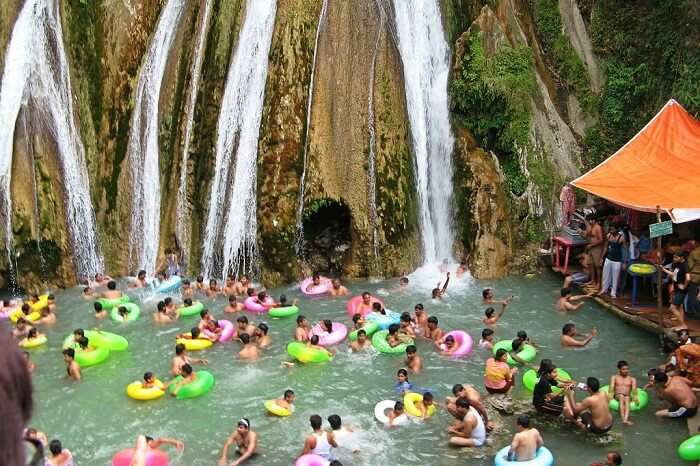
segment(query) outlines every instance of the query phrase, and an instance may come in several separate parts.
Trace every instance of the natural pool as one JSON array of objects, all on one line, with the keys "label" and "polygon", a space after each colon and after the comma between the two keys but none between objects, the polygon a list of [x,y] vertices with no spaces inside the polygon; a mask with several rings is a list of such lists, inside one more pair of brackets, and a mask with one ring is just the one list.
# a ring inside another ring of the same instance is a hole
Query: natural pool
[{"label": "natural pool", "polygon": [[[308,416],[318,412],[324,418],[335,412],[361,432],[363,451],[351,457],[340,457],[344,465],[492,465],[494,451],[508,443],[515,424],[513,415],[500,418],[507,431],[493,437],[494,447],[480,451],[484,457],[446,447],[446,429],[451,418],[444,410],[425,423],[389,431],[378,425],[372,415],[375,402],[394,397],[395,374],[404,358],[385,355],[362,356],[347,354],[345,345],[332,363],[284,368],[280,362],[289,360],[284,347],[293,335],[295,319],[269,319],[273,344],[258,363],[241,363],[236,357],[240,344],[231,342],[194,355],[210,360],[208,368],[216,377],[216,387],[206,396],[192,400],[174,400],[167,396],[152,402],[137,402],[126,397],[125,386],[149,370],[164,378],[174,351],[174,334],[194,325],[198,318],[190,317],[170,326],[156,326],[150,318],[159,297],[145,294],[141,320],[127,326],[106,320],[101,328],[124,335],[131,342],[128,352],[113,353],[104,365],[84,369],[82,383],[67,381],[60,351],[61,340],[76,327],[93,328],[92,302],[81,299],[79,288],[57,292],[59,323],[49,331],[49,346],[31,351],[38,368],[34,376],[36,408],[31,425],[60,440],[74,453],[77,465],[107,465],[115,451],[131,446],[137,434],[180,438],[187,444],[182,457],[170,449],[171,465],[216,465],[221,446],[240,417],[248,417],[259,436],[261,453],[250,465],[290,465],[302,449],[304,436],[309,432]],[[444,303],[431,302],[427,287],[396,291],[397,280],[349,283],[352,295],[368,290],[382,297],[390,310],[410,310],[421,301],[429,314],[438,316],[442,329],[465,329],[477,340],[482,328],[481,288],[494,285],[498,297],[512,294],[516,297],[497,326],[497,337],[510,338],[522,328],[541,346],[538,357],[549,357],[580,381],[592,374],[607,383],[618,359],[628,360],[639,382],[644,383],[646,370],[662,361],[656,337],[625,324],[590,302],[575,314],[563,315],[552,308],[561,283],[556,277],[547,275],[530,279],[510,278],[487,283],[475,280],[450,287]],[[602,460],[607,449],[624,451],[625,465],[685,465],[676,455],[677,445],[688,435],[684,421],[655,420],[653,413],[662,403],[653,396],[649,407],[633,416],[634,426],[623,428],[617,415],[613,431],[622,434],[619,444],[601,447],[570,427],[538,426],[558,465],[576,466]],[[449,360],[434,354],[428,341],[417,342],[426,367],[423,373],[410,379],[416,385],[437,390],[437,399],[444,399],[454,383],[473,383],[483,394],[482,375],[486,354],[477,348],[467,359]],[[327,317],[347,323],[344,298],[302,298],[295,287],[273,290],[300,299],[301,312],[313,321]],[[585,333],[595,324],[601,335],[583,350],[562,350],[559,345],[560,327],[571,319]],[[286,387],[296,390],[296,413],[290,418],[267,417],[262,400],[280,396]],[[219,317],[226,301],[221,297],[205,303]],[[518,378],[514,398],[529,399]]]}]

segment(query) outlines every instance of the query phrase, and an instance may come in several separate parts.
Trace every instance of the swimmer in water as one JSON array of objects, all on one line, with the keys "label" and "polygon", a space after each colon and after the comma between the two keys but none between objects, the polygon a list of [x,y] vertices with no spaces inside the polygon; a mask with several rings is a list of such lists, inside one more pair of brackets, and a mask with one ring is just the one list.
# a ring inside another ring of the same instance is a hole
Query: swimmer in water
[{"label": "swimmer in water", "polygon": [[372,295],[368,291],[364,291],[361,296],[361,302],[355,307],[355,312],[364,315],[372,311]]},{"label": "swimmer in water", "polygon": [[130,282],[129,281],[128,287],[131,288],[144,288],[148,287],[148,283],[146,280],[146,271],[144,270],[140,270],[137,275],[136,279]]},{"label": "swimmer in water", "polygon": [[326,352],[331,358],[334,354],[335,356],[335,350],[331,348],[326,348],[319,345],[319,336],[317,335],[312,335],[307,343],[307,348],[310,348]]},{"label": "swimmer in water", "polygon": [[95,313],[94,315],[97,320],[101,320],[105,319],[108,315],[108,314],[107,310],[103,308],[102,304],[98,301],[94,303],[94,309]]},{"label": "swimmer in water", "polygon": [[316,272],[315,271],[312,275],[312,281],[306,287],[304,291],[308,293],[312,292],[322,285],[322,280],[320,275]]},{"label": "swimmer in water", "polygon": [[243,343],[243,347],[239,353],[239,358],[242,360],[249,360],[251,361],[259,359],[260,353],[258,347],[253,343],[251,343],[251,338],[249,334],[244,333],[239,336],[240,341]]},{"label": "swimmer in water", "polygon": [[241,275],[240,280],[235,283],[234,288],[234,294],[239,295],[244,295],[250,284],[249,278],[244,274],[245,275]]},{"label": "swimmer in water", "polygon": [[422,335],[429,335],[428,325],[427,327],[428,316],[424,309],[424,305],[420,303],[415,305],[414,310],[414,321],[416,325],[416,333]]},{"label": "swimmer in water", "polygon": [[413,390],[413,386],[408,379],[408,373],[406,369],[402,368],[397,371],[397,381],[395,385],[395,389],[403,396],[404,394]]},{"label": "swimmer in water", "polygon": [[446,272],[446,279],[441,289],[441,282],[438,282],[437,286],[432,291],[431,295],[433,300],[442,300],[443,298],[449,283],[450,277],[450,272]]},{"label": "swimmer in water", "polygon": [[308,321],[305,316],[299,315],[296,320],[297,324],[295,331],[295,341],[304,342],[308,342],[311,330],[310,325]]},{"label": "swimmer in water", "polygon": [[174,379],[166,384],[165,383],[164,390],[166,390],[173,383],[174,388],[171,392],[171,396],[175,397],[182,388],[183,387],[197,380],[197,374],[193,371],[192,366],[188,364],[185,364],[181,367],[179,375],[183,378],[181,380],[177,381]]},{"label": "swimmer in water", "polygon": [[127,322],[130,314],[130,312],[128,308],[124,306],[119,306],[117,310],[119,318],[122,319],[123,322]]},{"label": "swimmer in water", "polygon": [[562,334],[560,338],[560,342],[562,347],[584,347],[590,343],[594,337],[598,334],[597,328],[593,327],[590,334],[582,335],[585,338],[581,339],[574,338],[577,336],[576,327],[574,323],[568,323],[563,326],[562,330]]},{"label": "swimmer in water", "polygon": [[271,338],[268,334],[269,328],[266,323],[260,323],[256,328],[253,334],[253,338],[256,345],[260,348],[265,348],[270,346],[272,342]]},{"label": "swimmer in water", "polygon": [[17,321],[14,328],[12,332],[13,337],[18,340],[22,339],[22,338],[26,337],[29,332],[33,328],[25,319],[20,317]]},{"label": "swimmer in water", "polygon": [[423,365],[422,358],[418,355],[416,345],[408,345],[406,348],[406,357],[405,364],[409,370],[416,374],[421,372]]},{"label": "swimmer in water", "polygon": [[189,279],[183,279],[182,282],[180,291],[182,300],[183,299],[193,299],[194,295],[194,288],[193,288]]},{"label": "swimmer in water", "polygon": [[204,279],[203,275],[198,275],[196,279],[194,287],[196,292],[197,291],[202,292],[202,293],[206,293],[207,289],[205,284],[204,283]]},{"label": "swimmer in water", "polygon": [[117,285],[114,280],[110,280],[107,284],[107,290],[102,293],[102,297],[106,299],[118,299],[122,297],[123,293],[117,289]]},{"label": "swimmer in water", "polygon": [[330,296],[338,297],[339,296],[345,296],[349,295],[349,290],[344,286],[343,286],[338,278],[331,279],[331,287],[329,291]]},{"label": "swimmer in water", "polygon": [[388,333],[386,337],[386,341],[391,348],[394,348],[400,345],[402,341],[398,333],[400,327],[399,324],[391,324],[388,329]]},{"label": "swimmer in water", "polygon": [[425,337],[433,341],[434,346],[439,350],[441,349],[440,346],[444,333],[442,329],[438,325],[438,319],[434,316],[430,316],[427,320],[427,326],[428,332]]},{"label": "swimmer in water", "polygon": [[468,271],[468,261],[464,258],[460,263],[457,269],[456,274],[457,278],[460,278],[465,275]]},{"label": "swimmer in water", "polygon": [[448,335],[444,337],[440,346],[441,354],[448,356],[453,355],[459,347],[456,342],[456,341],[452,335]]},{"label": "swimmer in water", "polygon": [[39,333],[37,328],[31,328],[28,332],[26,337],[25,337],[28,342],[39,338],[42,337],[46,337],[46,335]]},{"label": "swimmer in water", "polygon": [[80,368],[75,359],[75,350],[72,348],[68,348],[63,350],[63,354],[64,360],[66,364],[67,373],[68,377],[76,381],[81,381],[81,375]]},{"label": "swimmer in water", "polygon": [[495,326],[500,319],[503,315],[506,308],[506,304],[501,304],[501,308],[500,312],[496,313],[495,309],[492,307],[488,307],[484,312],[485,316],[482,320],[483,323],[488,326]]},{"label": "swimmer in water", "polygon": [[238,317],[236,321],[236,335],[239,336],[244,333],[246,333],[249,335],[253,335],[255,331],[255,326],[248,320],[247,316],[243,315]]},{"label": "swimmer in water", "polygon": [[257,434],[250,429],[250,422],[246,417],[238,421],[236,431],[229,436],[224,444],[219,458],[218,465],[223,466],[227,465],[227,458],[229,447],[236,444],[236,453],[240,456],[229,466],[239,466],[255,455],[257,450]]},{"label": "swimmer in water", "polygon": [[416,333],[414,329],[413,322],[411,315],[407,312],[403,312],[400,317],[400,324],[399,334],[407,338],[412,339],[416,337]]},{"label": "swimmer in water", "polygon": [[289,389],[284,391],[283,398],[278,398],[273,401],[278,406],[289,411],[289,412],[293,413],[295,409],[294,404],[295,398],[295,394],[293,390]]},{"label": "swimmer in water", "polygon": [[353,330],[358,330],[362,328],[363,328],[366,323],[366,321],[362,315],[358,313],[355,313],[352,318],[353,324]]},{"label": "swimmer in water", "polygon": [[37,324],[52,325],[56,323],[56,315],[49,306],[47,306],[41,310],[40,314],[40,318],[35,322]]},{"label": "swimmer in water", "polygon": [[208,288],[206,291],[207,296],[211,298],[216,296],[221,293],[221,289],[218,285],[216,279],[210,279]]},{"label": "swimmer in water", "polygon": [[238,302],[236,295],[232,294],[228,298],[228,305],[224,309],[224,313],[234,313],[238,312],[243,311],[245,307],[243,303]]},{"label": "swimmer in water", "polygon": [[99,293],[96,293],[94,289],[89,286],[87,286],[83,288],[82,294],[82,298],[86,300],[91,300],[97,297],[99,297]]},{"label": "swimmer in water", "polygon": [[494,330],[488,328],[482,330],[481,338],[479,342],[479,347],[490,351],[493,349],[494,341]]},{"label": "swimmer in water", "polygon": [[223,294],[227,296],[234,295],[235,295],[236,282],[234,276],[230,274],[229,274],[226,279],[225,284],[223,290]]},{"label": "swimmer in water", "polygon": [[543,440],[538,430],[530,427],[530,420],[528,415],[524,414],[519,416],[516,421],[517,432],[514,436],[507,454],[507,458],[509,462],[529,462],[536,458],[538,449],[543,446]]},{"label": "swimmer in water", "polygon": [[350,347],[353,352],[359,352],[363,351],[372,347],[370,341],[367,337],[366,331],[364,329],[360,329],[357,333],[357,338],[355,341],[351,342]]},{"label": "swimmer in water", "polygon": [[562,288],[560,291],[560,297],[557,302],[557,309],[561,311],[574,311],[579,309],[584,304],[583,302],[573,303],[576,301],[580,301],[587,298],[589,298],[592,296],[586,294],[580,295],[572,295],[572,291],[571,288]]},{"label": "swimmer in water", "polygon": [[397,401],[394,406],[394,408],[387,413],[388,422],[387,426],[393,427],[395,420],[404,414],[404,403],[400,401]]},{"label": "swimmer in water", "polygon": [[427,391],[422,394],[422,400],[414,405],[420,413],[420,417],[423,419],[427,418],[430,408],[434,406],[434,395],[430,392]]},{"label": "swimmer in water", "polygon": [[164,301],[159,301],[157,304],[157,309],[153,316],[156,323],[169,323],[174,320],[167,314],[166,306]]},{"label": "swimmer in water", "polygon": [[[143,376],[143,381],[141,384],[142,388],[146,389],[155,388],[159,388],[156,384],[156,379],[153,373],[149,371],[150,372],[145,372]],[[160,389],[164,390],[164,387]]]},{"label": "swimmer in water", "polygon": [[507,305],[511,303],[514,297],[513,294],[507,298],[500,300],[495,299],[494,294],[492,288],[485,288],[482,292],[483,304],[490,305],[494,305],[498,304],[503,305]]},{"label": "swimmer in water", "polygon": [[179,342],[175,347],[175,351],[176,355],[172,360],[170,373],[174,376],[180,374],[182,367],[186,364],[192,365],[193,364],[198,364],[207,365],[208,361],[205,359],[200,359],[192,358],[187,354],[185,345]]},{"label": "swimmer in water", "polygon": [[333,455],[332,448],[338,448],[333,432],[325,432],[322,428],[322,417],[314,413],[309,419],[311,427],[313,431],[312,434],[306,437],[302,452],[299,456],[310,454],[319,456],[327,461],[333,460]]}]

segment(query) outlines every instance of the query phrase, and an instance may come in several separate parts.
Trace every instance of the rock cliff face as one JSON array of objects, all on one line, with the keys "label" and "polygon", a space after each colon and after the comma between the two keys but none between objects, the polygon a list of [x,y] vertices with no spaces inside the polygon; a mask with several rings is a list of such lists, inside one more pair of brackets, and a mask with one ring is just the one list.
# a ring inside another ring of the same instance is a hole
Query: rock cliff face
[{"label": "rock cliff face", "polygon": [[[636,9],[607,0],[440,0],[446,36],[453,47],[453,68],[449,89],[455,137],[455,223],[459,241],[475,276],[494,277],[508,273],[507,263],[544,237],[557,220],[558,192],[562,184],[623,144],[668,97],[675,96],[694,113],[700,111],[700,55],[695,46],[700,35],[699,21],[683,22],[675,12],[685,11],[692,19],[700,17],[697,4],[689,0],[677,3],[642,1]],[[392,33],[392,10],[389,0],[328,1],[313,65],[315,40],[322,0],[278,0],[258,150],[258,244],[262,253],[260,269],[267,284],[291,280],[313,268],[326,268],[352,276],[404,274],[421,261],[413,160],[400,57]],[[76,115],[86,152],[91,193],[107,271],[126,275],[131,197],[126,152],[138,75],[164,0],[93,1],[65,0],[60,3],[65,45],[69,55]],[[181,245],[175,233],[176,196],[181,172],[186,172],[190,247],[180,253],[192,274],[199,270],[202,236],[214,164],[217,120],[228,68],[244,15],[246,0],[212,0],[199,89],[191,90],[195,38],[206,0],[189,0],[170,56],[160,98],[160,181],[162,196],[160,250]],[[20,282],[28,288],[70,284],[76,279],[63,211],[64,191],[51,134],[35,121],[30,101],[15,126],[12,193],[14,209],[12,221]],[[0,10],[0,67],[5,67],[5,50],[22,1],[6,0]],[[194,124],[187,165],[182,166],[185,102],[195,92]],[[297,254],[297,212],[303,168],[306,172],[302,220],[306,230],[306,248]],[[309,96],[312,70],[316,73],[313,94]],[[307,129],[307,101],[313,101]],[[641,42],[660,46],[639,48]]]}]

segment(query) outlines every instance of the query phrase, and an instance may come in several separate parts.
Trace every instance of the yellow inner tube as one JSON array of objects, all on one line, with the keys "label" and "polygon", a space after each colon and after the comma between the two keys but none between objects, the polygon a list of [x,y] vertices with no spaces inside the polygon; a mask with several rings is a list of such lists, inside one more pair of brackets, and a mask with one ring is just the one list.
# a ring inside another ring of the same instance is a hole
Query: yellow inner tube
[{"label": "yellow inner tube", "polygon": [[139,381],[134,382],[128,385],[126,389],[126,392],[129,397],[138,400],[151,400],[159,398],[163,396],[165,392],[163,389],[164,385],[158,378],[154,382],[155,386],[151,388],[143,388],[143,382]]},{"label": "yellow inner tube", "polygon": [[40,334],[37,337],[30,339],[26,337],[20,341],[19,346],[26,348],[34,348],[43,345],[47,343],[47,339],[46,335]]},{"label": "yellow inner tube", "polygon": [[277,416],[284,417],[290,416],[292,413],[291,411],[276,404],[275,400],[266,400],[264,403],[264,407],[272,414]]},{"label": "yellow inner tube", "polygon": [[16,310],[10,314],[10,319],[14,324],[18,321],[21,316],[27,321],[34,322],[40,319],[41,317],[40,313],[36,311],[33,311],[29,314],[25,316],[20,307]]},{"label": "yellow inner tube", "polygon": [[654,266],[650,264],[642,263],[637,263],[629,265],[629,270],[634,273],[643,274],[650,274],[654,272],[656,270]]},{"label": "yellow inner tube", "polygon": [[204,350],[212,346],[214,344],[209,340],[200,338],[194,339],[187,339],[181,338],[183,339],[177,339],[176,343],[180,343],[184,344],[186,349],[192,351]]},{"label": "yellow inner tube", "polygon": [[47,294],[39,296],[40,297],[38,301],[30,305],[30,307],[32,311],[36,311],[38,312],[48,306],[48,296]]},{"label": "yellow inner tube", "polygon": [[[416,393],[406,393],[404,396],[404,406],[405,412],[412,416],[417,417],[421,417],[421,413],[416,405],[422,402],[423,398],[422,394]],[[427,416],[431,416],[435,413],[436,409],[434,404],[427,409]]]}]

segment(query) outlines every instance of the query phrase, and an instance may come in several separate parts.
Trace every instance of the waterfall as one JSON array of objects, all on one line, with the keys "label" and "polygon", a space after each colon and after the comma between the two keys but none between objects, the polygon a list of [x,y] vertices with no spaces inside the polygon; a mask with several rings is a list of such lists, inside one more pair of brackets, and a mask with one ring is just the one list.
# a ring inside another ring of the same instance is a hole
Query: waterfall
[{"label": "waterfall", "polygon": [[196,44],[194,51],[194,57],[190,71],[190,84],[189,95],[186,107],[186,115],[187,121],[184,134],[184,139],[181,163],[181,170],[179,186],[177,196],[175,232],[179,243],[179,249],[188,253],[190,241],[190,220],[189,216],[190,208],[187,198],[187,168],[194,121],[194,114],[197,98],[208,29],[210,20],[212,0],[204,0],[204,8],[201,14],[201,22],[197,33]]},{"label": "waterfall", "polygon": [[216,159],[203,245],[202,264],[204,276],[210,277],[218,273],[225,275],[243,270],[248,271],[255,264],[257,220],[256,205],[257,147],[268,67],[268,56],[274,29],[276,10],[276,0],[247,0],[245,20],[229,69],[217,126]]},{"label": "waterfall", "polygon": [[304,205],[306,176],[310,130],[313,95],[318,46],[320,36],[327,12],[328,4],[328,0],[323,0],[322,7],[319,16],[315,37],[314,48],[310,81],[308,92],[307,105],[305,134],[303,152],[303,163],[302,174],[300,179],[299,198],[296,220],[296,243],[295,247],[297,255],[301,255],[304,243],[303,230],[303,211]]},{"label": "waterfall", "polygon": [[26,0],[15,23],[5,56],[5,64],[0,91],[0,207],[5,225],[5,242],[11,265],[13,261],[11,179],[14,133],[20,110],[28,111],[49,130],[55,142],[65,197],[65,212],[69,238],[72,246],[75,268],[78,276],[90,276],[103,271],[103,262],[96,234],[96,222],[91,200],[84,149],[74,115],[73,100],[68,60],[63,42],[59,0]]},{"label": "waterfall", "polygon": [[438,0],[409,1],[393,0],[397,44],[403,63],[407,109],[411,128],[419,202],[419,214],[423,248],[423,259],[426,264],[452,257],[454,238],[452,223],[452,156],[454,141],[451,131],[448,112],[447,86],[450,63],[450,51],[444,36]]},{"label": "waterfall", "polygon": [[161,13],[144,62],[140,71],[130,129],[127,153],[130,170],[132,197],[132,213],[129,242],[129,259],[131,268],[145,269],[149,275],[155,271],[159,244],[160,230],[160,211],[161,205],[159,155],[159,103],[162,82],[171,48],[176,34],[186,0],[168,0]]}]

